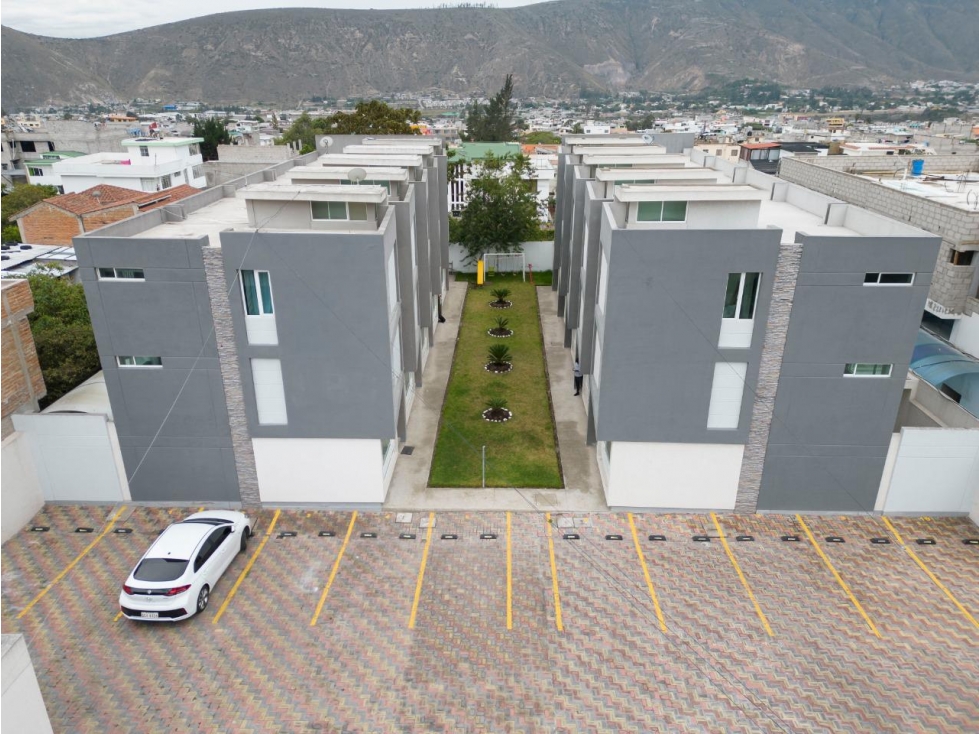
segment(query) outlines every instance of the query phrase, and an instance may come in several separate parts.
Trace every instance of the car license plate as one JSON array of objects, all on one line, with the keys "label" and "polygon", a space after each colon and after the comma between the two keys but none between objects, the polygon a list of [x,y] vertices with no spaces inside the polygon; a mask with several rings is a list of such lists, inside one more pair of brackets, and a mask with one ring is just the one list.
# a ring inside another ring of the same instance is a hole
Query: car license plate
[{"label": "car license plate", "polygon": [[141,618],[159,618],[159,613],[157,612],[141,611]]}]

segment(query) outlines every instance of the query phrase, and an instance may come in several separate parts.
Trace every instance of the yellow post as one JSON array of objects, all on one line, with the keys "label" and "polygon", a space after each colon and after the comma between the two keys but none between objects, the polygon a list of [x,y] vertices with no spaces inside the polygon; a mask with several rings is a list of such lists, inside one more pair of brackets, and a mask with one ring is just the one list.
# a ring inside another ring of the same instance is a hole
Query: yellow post
[{"label": "yellow post", "polygon": [[477,260],[477,285],[480,286],[484,285],[485,279],[485,260]]}]

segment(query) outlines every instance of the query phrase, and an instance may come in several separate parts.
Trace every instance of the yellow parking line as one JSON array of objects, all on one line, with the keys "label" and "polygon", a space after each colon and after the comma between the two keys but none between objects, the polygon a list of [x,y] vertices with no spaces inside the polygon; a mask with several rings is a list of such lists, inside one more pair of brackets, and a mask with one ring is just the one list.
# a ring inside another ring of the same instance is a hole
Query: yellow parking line
[{"label": "yellow parking line", "polygon": [[870,618],[837,571],[829,559],[817,543],[812,533],[802,518],[798,513],[796,517],[818,554],[824,562],[861,616],[865,621],[874,635],[881,639],[882,636]]},{"label": "yellow parking line", "polygon": [[546,513],[547,532],[552,580],[552,587],[555,609],[555,623],[558,631],[563,631],[563,621],[560,600],[559,588],[556,563],[554,551],[553,536],[550,513]]},{"label": "yellow parking line", "polygon": [[111,529],[126,507],[122,506],[110,520],[100,534],[65,567],[17,616],[17,620],[21,618],[36,604],[62,579],[100,542]]},{"label": "yellow parking line", "polygon": [[506,625],[508,630],[512,630],[513,623],[512,606],[512,558],[511,535],[511,512],[506,512]]},{"label": "yellow parking line", "polygon": [[216,624],[224,613],[237,592],[242,582],[249,572],[271,536],[274,528],[281,513],[281,509],[277,509],[266,531],[265,536],[240,574],[231,590],[212,621],[212,624]]},{"label": "yellow parking line", "polygon": [[719,533],[720,539],[725,550],[732,564],[754,607],[756,612],[764,627],[768,635],[774,637],[774,633],[767,619],[755,597],[750,586],[728,544],[723,530],[717,518],[715,513],[711,513],[711,517]]},{"label": "yellow parking line", "polygon": [[950,591],[927,567],[914,551],[906,543],[886,516],[881,518],[895,536],[899,543],[916,563],[945,594],[962,613],[975,627],[979,628],[979,623],[959,601],[955,597]]},{"label": "yellow parking line", "polygon": [[650,575],[641,547],[632,512],[627,514],[637,554],[641,565],[648,590],[653,603],[660,626],[662,632],[666,633],[667,629],[664,618]]},{"label": "yellow parking line", "polygon": [[317,621],[338,571],[341,561],[351,537],[357,517],[357,511],[353,511],[346,535],[339,551],[320,599],[310,623],[310,626],[315,626]]},{"label": "yellow parking line", "polygon": [[423,583],[424,577],[434,524],[434,512],[430,512],[429,516],[425,547],[416,584],[416,589],[408,625],[409,629],[414,629]]}]

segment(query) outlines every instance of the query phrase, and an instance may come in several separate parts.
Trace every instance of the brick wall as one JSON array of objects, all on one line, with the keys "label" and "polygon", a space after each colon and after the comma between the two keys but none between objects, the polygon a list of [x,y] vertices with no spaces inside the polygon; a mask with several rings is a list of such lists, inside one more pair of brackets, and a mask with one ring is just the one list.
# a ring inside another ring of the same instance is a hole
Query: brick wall
[{"label": "brick wall", "polygon": [[[878,171],[902,171],[909,165],[911,160],[919,158],[924,161],[924,171],[929,172],[940,172],[974,170],[979,170],[979,155],[955,155],[890,156],[818,156],[807,159],[815,165],[834,170],[853,172]],[[782,158],[783,162],[791,158]]]},{"label": "brick wall", "polygon": [[22,241],[33,244],[54,245],[70,245],[73,237],[81,233],[81,228],[78,217],[43,202],[37,209],[18,220]]},{"label": "brick wall", "polygon": [[2,393],[2,437],[6,438],[13,430],[10,414],[38,409],[37,400],[47,394],[27,316],[33,311],[34,305],[29,283],[25,280],[4,281],[0,295],[2,302],[2,331],[0,335],[0,346],[3,369],[0,373],[0,389]]},{"label": "brick wall", "polygon": [[[843,166],[838,162],[843,156],[803,160],[787,157],[780,162],[779,177],[940,236],[943,240],[933,276],[929,298],[954,313],[972,313],[974,309],[972,283],[977,265],[955,266],[950,263],[952,249],[979,249],[979,212],[952,206],[886,187],[848,172],[833,169]],[[871,158],[849,157],[841,164],[848,164],[860,171],[885,170],[887,165],[895,165],[899,171],[907,164],[906,158],[878,157]],[[927,156],[925,170],[941,170],[953,160],[960,171],[972,166],[979,168],[979,157],[951,156]],[[827,159],[834,161],[831,167],[826,164]]]},{"label": "brick wall", "polygon": [[132,216],[136,213],[136,207],[132,204],[125,204],[111,209],[103,210],[82,216],[85,232],[90,232],[99,228],[128,218]]}]

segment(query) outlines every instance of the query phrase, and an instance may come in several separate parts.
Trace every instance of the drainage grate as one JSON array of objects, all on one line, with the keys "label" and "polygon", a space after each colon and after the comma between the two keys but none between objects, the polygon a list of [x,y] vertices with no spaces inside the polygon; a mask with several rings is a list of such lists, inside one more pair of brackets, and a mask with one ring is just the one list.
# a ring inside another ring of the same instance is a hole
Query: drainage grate
[{"label": "drainage grate", "polygon": [[562,536],[564,540],[579,540],[581,536],[576,533],[567,533]]},{"label": "drainage grate", "polygon": [[799,542],[801,538],[797,535],[783,535],[780,539],[784,542]]},{"label": "drainage grate", "polygon": [[839,536],[827,536],[824,540],[828,543],[845,543],[845,539]]},{"label": "drainage grate", "polygon": [[883,545],[892,543],[889,538],[883,537],[877,537],[870,540],[871,544],[878,544]]},{"label": "drainage grate", "polygon": [[372,539],[378,537],[377,533],[373,532],[364,532],[360,534],[361,539],[362,538]]},{"label": "drainage grate", "polygon": [[666,541],[666,536],[660,534],[648,535],[648,540],[656,542],[659,541]]},{"label": "drainage grate", "polygon": [[458,535],[456,534],[442,534],[441,537],[442,540],[456,540],[458,539]]},{"label": "drainage grate", "polygon": [[290,537],[297,537],[297,531],[283,531],[278,534],[277,537],[279,539]]},{"label": "drainage grate", "polygon": [[[30,528],[30,532],[47,532],[50,530],[50,526],[33,526]],[[964,541],[967,542],[969,541]]]},{"label": "drainage grate", "polygon": [[613,541],[619,541],[623,540],[623,536],[619,534],[607,534],[605,537],[606,540]]},{"label": "drainage grate", "polygon": [[94,529],[90,527],[77,527],[74,532],[82,534],[94,532]]},{"label": "drainage grate", "polygon": [[914,540],[917,545],[936,545],[936,541],[932,538],[922,538]]},{"label": "drainage grate", "polygon": [[711,540],[710,536],[704,535],[694,535],[691,539],[695,542],[710,542]]},{"label": "drainage grate", "polygon": [[318,534],[319,537],[335,537],[336,533],[334,531],[324,530],[325,531],[320,531]]},{"label": "drainage grate", "polygon": [[973,538],[966,538],[968,539],[963,539],[963,544],[970,545],[979,545],[979,539]]},{"label": "drainage grate", "polygon": [[479,536],[481,540],[493,540],[497,539],[498,535],[491,533],[484,533]]},{"label": "drainage grate", "polygon": [[115,528],[112,533],[119,534],[130,534],[134,531],[130,528]]},{"label": "drainage grate", "polygon": [[406,540],[412,540],[416,539],[416,534],[412,533],[402,533],[399,535],[399,539]]},{"label": "drainage grate", "polygon": [[400,453],[403,455],[409,455],[409,456],[413,454],[414,447],[406,445],[402,448]]},{"label": "drainage grate", "polygon": [[736,541],[741,542],[751,542],[755,540],[754,536],[748,535],[740,535],[736,537]]}]

